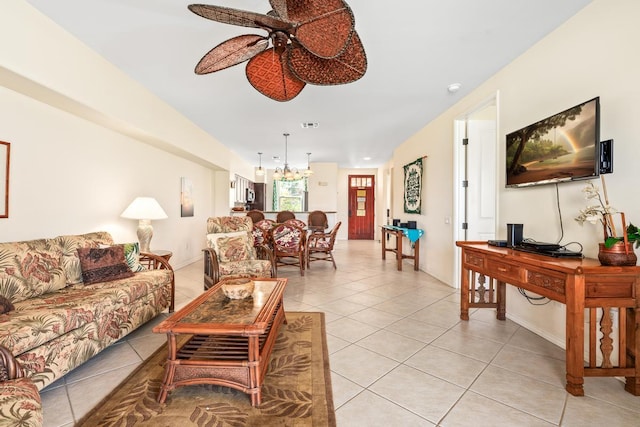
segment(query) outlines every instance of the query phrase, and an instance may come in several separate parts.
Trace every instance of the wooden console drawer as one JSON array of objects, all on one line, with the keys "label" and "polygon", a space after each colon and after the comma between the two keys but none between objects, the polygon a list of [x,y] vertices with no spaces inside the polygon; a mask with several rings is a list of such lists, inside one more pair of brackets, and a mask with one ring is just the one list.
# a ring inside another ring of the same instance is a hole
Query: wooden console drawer
[{"label": "wooden console drawer", "polygon": [[488,274],[496,278],[513,284],[517,284],[522,282],[522,275],[523,269],[519,266],[500,261],[500,260],[489,258],[487,261]]},{"label": "wooden console drawer", "polygon": [[587,277],[586,281],[585,298],[636,298],[635,291],[635,277],[631,276],[615,276],[613,277]]},{"label": "wooden console drawer", "polygon": [[471,252],[465,252],[464,254],[464,258],[463,262],[468,265],[477,267],[482,268],[484,268],[485,264],[485,257],[479,254],[478,254]]},{"label": "wooden console drawer", "polygon": [[566,275],[560,274],[553,274],[548,270],[542,270],[538,271],[533,268],[528,268],[526,275],[526,283],[554,293],[564,298],[566,282],[567,278]]}]

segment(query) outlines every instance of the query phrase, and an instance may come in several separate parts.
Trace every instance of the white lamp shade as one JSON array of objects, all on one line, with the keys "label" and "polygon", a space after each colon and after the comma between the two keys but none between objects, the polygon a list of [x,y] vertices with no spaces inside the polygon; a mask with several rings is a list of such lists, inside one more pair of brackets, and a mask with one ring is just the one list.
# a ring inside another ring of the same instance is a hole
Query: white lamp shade
[{"label": "white lamp shade", "polygon": [[155,199],[151,197],[137,197],[124,211],[120,216],[124,218],[154,220],[169,218],[166,213]]}]

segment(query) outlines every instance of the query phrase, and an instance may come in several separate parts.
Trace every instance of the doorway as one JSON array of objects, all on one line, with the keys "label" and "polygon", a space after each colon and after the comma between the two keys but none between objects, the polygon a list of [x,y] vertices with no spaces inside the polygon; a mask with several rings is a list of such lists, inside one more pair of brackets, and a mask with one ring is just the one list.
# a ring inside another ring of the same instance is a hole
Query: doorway
[{"label": "doorway", "polygon": [[[497,131],[498,104],[496,95],[475,109],[467,113],[455,121],[455,182],[460,184],[455,186],[455,217],[454,240],[485,241],[495,238],[497,219],[498,148]],[[454,270],[455,286],[459,288],[459,251],[455,251]]]},{"label": "doorway", "polygon": [[353,240],[374,240],[375,205],[375,175],[348,175],[348,239]]}]

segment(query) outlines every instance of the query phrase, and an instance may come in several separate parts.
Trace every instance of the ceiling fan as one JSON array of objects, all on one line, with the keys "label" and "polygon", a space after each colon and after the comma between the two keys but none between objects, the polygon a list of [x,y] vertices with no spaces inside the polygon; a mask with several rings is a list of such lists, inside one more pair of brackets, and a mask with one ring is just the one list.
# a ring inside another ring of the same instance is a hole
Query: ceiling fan
[{"label": "ceiling fan", "polygon": [[206,54],[195,67],[196,74],[205,74],[219,71],[248,60],[245,74],[253,87],[265,96],[278,101],[288,101],[296,97],[307,84],[322,85],[346,84],[360,79],[366,71],[367,61],[363,45],[354,28],[355,22],[353,13],[344,0],[270,0],[271,11],[264,14],[212,5],[194,4],[188,6],[190,11],[204,18],[227,24],[263,29],[269,32],[267,36],[250,34],[237,36],[221,43]]}]

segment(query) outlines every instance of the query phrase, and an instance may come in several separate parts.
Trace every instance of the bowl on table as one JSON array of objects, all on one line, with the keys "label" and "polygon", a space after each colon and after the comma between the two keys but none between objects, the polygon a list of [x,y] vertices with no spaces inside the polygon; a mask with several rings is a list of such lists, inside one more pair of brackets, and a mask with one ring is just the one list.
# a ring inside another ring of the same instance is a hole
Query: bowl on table
[{"label": "bowl on table", "polygon": [[221,289],[225,296],[231,299],[243,299],[247,298],[251,296],[254,290],[254,283],[251,279],[247,278],[242,278],[238,279],[234,279],[228,280],[222,284]]}]

